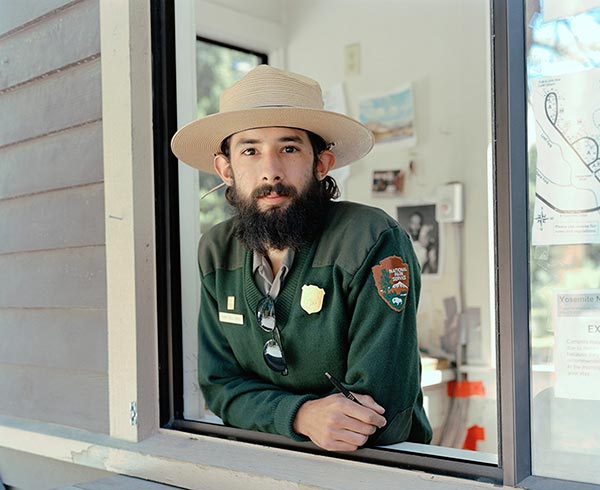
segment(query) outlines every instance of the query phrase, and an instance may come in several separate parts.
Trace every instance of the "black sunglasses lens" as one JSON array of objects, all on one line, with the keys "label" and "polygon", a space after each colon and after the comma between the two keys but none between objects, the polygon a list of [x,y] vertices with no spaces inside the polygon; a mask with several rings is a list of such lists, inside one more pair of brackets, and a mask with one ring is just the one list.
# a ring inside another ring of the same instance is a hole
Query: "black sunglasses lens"
[{"label": "black sunglasses lens", "polygon": [[265,331],[270,332],[274,330],[276,323],[275,319],[275,315],[274,302],[270,297],[265,297],[259,304],[257,312],[257,320],[260,327]]},{"label": "black sunglasses lens", "polygon": [[273,339],[269,339],[265,344],[263,350],[263,356],[265,361],[269,368],[286,376],[287,372],[287,367],[280,345]]}]

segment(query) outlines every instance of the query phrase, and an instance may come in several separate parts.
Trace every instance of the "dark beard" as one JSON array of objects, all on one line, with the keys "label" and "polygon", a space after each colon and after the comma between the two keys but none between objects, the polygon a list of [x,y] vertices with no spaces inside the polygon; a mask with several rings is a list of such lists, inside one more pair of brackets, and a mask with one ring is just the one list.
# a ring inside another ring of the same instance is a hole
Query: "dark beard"
[{"label": "dark beard", "polygon": [[[234,206],[235,235],[251,250],[266,256],[268,248],[282,250],[289,247],[297,251],[303,243],[310,242],[320,229],[322,224],[322,218],[328,201],[323,195],[319,181],[313,177],[307,187],[300,193],[293,187],[278,183],[274,185],[267,184],[256,189],[249,199],[240,198],[234,186],[229,189],[228,201]],[[262,212],[258,207],[257,199],[272,192],[291,197],[291,201],[286,208],[275,207]]]}]

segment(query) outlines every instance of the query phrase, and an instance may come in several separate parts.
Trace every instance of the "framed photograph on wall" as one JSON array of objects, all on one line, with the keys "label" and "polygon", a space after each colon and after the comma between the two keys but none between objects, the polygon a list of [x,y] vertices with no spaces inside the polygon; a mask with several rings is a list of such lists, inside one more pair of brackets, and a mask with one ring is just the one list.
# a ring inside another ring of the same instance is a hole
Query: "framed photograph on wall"
[{"label": "framed photograph on wall", "polygon": [[415,252],[421,268],[421,272],[423,276],[432,275],[439,275],[441,271],[440,262],[441,250],[440,229],[439,224],[435,218],[435,202],[397,206],[397,219],[399,223],[408,233],[412,241]]}]

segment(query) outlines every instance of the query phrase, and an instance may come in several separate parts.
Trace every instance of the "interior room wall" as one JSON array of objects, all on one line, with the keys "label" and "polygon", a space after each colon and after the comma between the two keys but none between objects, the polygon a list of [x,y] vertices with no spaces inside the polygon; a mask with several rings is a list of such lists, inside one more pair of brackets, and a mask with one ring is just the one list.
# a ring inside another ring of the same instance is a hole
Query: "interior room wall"
[{"label": "interior room wall", "polygon": [[[476,0],[458,0],[450,2],[439,0],[327,0],[289,0],[285,14],[286,54],[287,68],[316,78],[326,91],[343,81],[349,116],[358,117],[359,98],[389,92],[407,83],[412,83],[415,111],[417,143],[410,149],[397,142],[378,142],[370,155],[351,167],[344,191],[347,199],[380,207],[396,218],[396,206],[434,201],[437,187],[451,181],[464,182],[465,210],[463,249],[464,306],[481,308],[481,349],[473,349],[475,342],[471,339],[470,363],[493,364],[493,324],[490,319],[491,299],[489,261],[490,248],[488,225],[488,147],[490,139],[489,58],[489,13],[487,3]],[[422,346],[436,353],[445,318],[443,298],[455,296],[460,303],[459,226],[445,223],[441,228],[440,276],[424,276],[420,309],[419,328]],[[412,160],[415,171],[407,175],[403,193],[393,197],[373,197],[371,187],[373,170],[407,169]],[[345,74],[345,46],[360,43],[360,73],[352,75]]]},{"label": "interior room wall", "polygon": [[[392,142],[377,144],[369,156],[351,166],[344,182],[344,198],[380,207],[396,218],[396,206],[434,202],[437,187],[450,181],[462,181],[465,192],[465,220],[461,230],[457,225],[441,225],[442,240],[441,273],[437,276],[424,276],[418,324],[421,344],[434,354],[439,347],[445,319],[443,298],[456,297],[460,302],[458,234],[462,234],[464,306],[481,308],[480,344],[469,340],[467,379],[482,382],[487,396],[470,400],[466,422],[485,427],[486,439],[477,443],[477,450],[495,454],[497,446],[494,355],[493,282],[490,264],[493,259],[493,234],[490,230],[491,216],[490,100],[489,3],[476,0],[279,0],[196,0],[196,28],[199,35],[269,53],[269,64],[315,77],[326,91],[343,82],[348,115],[358,117],[359,97],[382,94],[411,82],[414,96],[417,142],[411,149]],[[372,170],[407,169],[410,161],[414,162],[414,173],[408,174],[403,192],[393,197],[379,198],[371,195]],[[344,52],[346,45],[360,43],[360,69],[358,74],[346,75]],[[439,423],[443,425],[446,399],[442,396],[430,400]],[[428,398],[436,390],[445,395],[445,386],[429,387]]]}]

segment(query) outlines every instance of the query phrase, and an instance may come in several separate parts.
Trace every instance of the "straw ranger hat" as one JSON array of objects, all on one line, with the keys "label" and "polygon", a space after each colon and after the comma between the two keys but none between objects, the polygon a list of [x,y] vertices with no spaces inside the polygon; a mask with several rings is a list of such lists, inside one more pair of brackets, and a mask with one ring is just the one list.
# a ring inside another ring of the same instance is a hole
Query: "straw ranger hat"
[{"label": "straw ranger hat", "polygon": [[260,65],[249,72],[237,82],[223,92],[220,98],[220,112],[194,121],[179,129],[172,139],[171,146],[174,153],[180,160],[204,172],[215,173],[213,165],[214,154],[219,152],[222,141],[232,134],[250,129],[265,127],[288,127],[312,131],[323,138],[328,144],[332,144],[331,150],[336,156],[336,169],[361,158],[371,150],[374,140],[371,131],[357,121],[342,114],[324,110],[321,89],[317,82],[305,76],[276,69],[267,65]]}]

